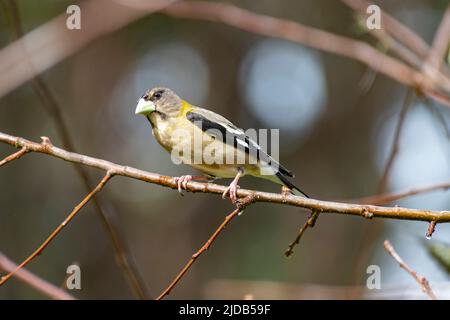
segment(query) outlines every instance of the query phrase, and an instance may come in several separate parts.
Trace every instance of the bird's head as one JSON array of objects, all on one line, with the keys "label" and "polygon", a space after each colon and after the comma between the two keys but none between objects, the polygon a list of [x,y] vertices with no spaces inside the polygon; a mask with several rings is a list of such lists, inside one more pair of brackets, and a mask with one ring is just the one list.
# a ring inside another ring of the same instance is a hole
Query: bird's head
[{"label": "bird's head", "polygon": [[154,112],[169,116],[178,114],[180,110],[182,105],[182,100],[170,89],[161,87],[157,87],[147,91],[139,100],[134,114],[138,114],[146,116],[150,116]]}]

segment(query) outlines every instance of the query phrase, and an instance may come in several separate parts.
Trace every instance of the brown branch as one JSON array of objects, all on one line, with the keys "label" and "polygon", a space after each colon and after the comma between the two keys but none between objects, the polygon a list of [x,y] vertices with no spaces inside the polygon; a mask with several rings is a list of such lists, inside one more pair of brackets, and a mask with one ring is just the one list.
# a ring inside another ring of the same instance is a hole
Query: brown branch
[{"label": "brown branch", "polygon": [[[425,221],[435,221],[438,223],[450,222],[450,211],[438,211],[413,209],[398,207],[387,207],[326,201],[311,199],[299,196],[276,193],[263,192],[243,189],[239,189],[237,193],[239,198],[244,198],[250,195],[255,195],[255,202],[275,203],[283,205],[287,205],[305,208],[311,210],[317,210],[321,213],[334,213],[358,216],[366,218],[368,214],[375,218],[382,218]],[[170,188],[177,189],[177,183],[175,178],[145,171],[127,166],[119,165],[109,161],[67,151],[49,144],[33,142],[19,137],[13,136],[0,132],[0,142],[6,143],[16,147],[21,147],[26,146],[30,152],[36,152],[45,154],[71,162],[80,163],[87,166],[103,170],[112,174],[127,177]],[[222,195],[226,188],[225,186],[209,183],[203,183],[191,181],[187,185],[187,190],[193,192],[211,193],[218,195]]]},{"label": "brown branch", "polygon": [[419,275],[405,263],[395,250],[388,240],[384,240],[384,247],[387,252],[398,262],[399,266],[410,274],[418,283],[421,287],[423,292],[424,292],[433,300],[437,300],[437,298],[431,288],[427,279],[423,276]]},{"label": "brown branch", "polygon": [[255,201],[254,195],[250,194],[245,198],[240,200],[238,205],[236,209],[230,214],[225,217],[225,219],[208,240],[191,258],[177,275],[167,288],[158,296],[156,300],[160,300],[169,295],[171,291],[178,283],[183,277],[195,262],[197,258],[207,250],[209,249],[216,239],[225,228],[231,221],[234,218],[238,215],[248,206]]},{"label": "brown branch", "polygon": [[448,5],[440,24],[435,34],[430,52],[426,61],[430,65],[437,70],[440,69],[444,60],[444,57],[448,48],[450,40],[450,5]]},{"label": "brown branch", "polygon": [[414,92],[412,90],[408,89],[406,93],[406,97],[405,97],[403,105],[400,112],[398,121],[395,130],[394,137],[390,154],[379,183],[378,189],[378,193],[382,193],[386,190],[386,186],[394,163],[399,151],[400,145],[400,139],[406,117],[408,111],[414,100],[415,96]]},{"label": "brown branch", "polygon": [[287,257],[291,256],[294,252],[294,247],[299,244],[300,241],[305,231],[310,227],[313,228],[319,215],[319,211],[312,211],[306,222],[304,224],[299,230],[297,235],[294,241],[289,244],[287,250],[286,248],[285,254]]},{"label": "brown branch", "polygon": [[393,193],[389,193],[376,195],[367,197],[349,200],[353,202],[362,204],[379,205],[388,204],[394,201],[402,199],[407,197],[439,190],[446,190],[450,189],[450,182],[446,182],[448,183],[444,183],[423,187],[410,189],[410,190]]},{"label": "brown branch", "polygon": [[[114,174],[108,170],[106,174],[103,178],[95,188],[78,204],[66,218],[51,234],[36,250],[19,265],[13,270],[6,275],[0,278],[0,286],[6,282],[17,272],[23,268],[29,263],[44,250],[47,246],[59,233],[68,223],[70,223],[77,214],[89,201],[95,194],[102,190],[105,185]],[[48,142],[42,144],[44,145],[42,146],[50,148],[52,147]]]},{"label": "brown branch", "polygon": [[[101,203],[107,201],[94,198],[93,202],[95,210],[101,221],[112,243],[118,265],[122,270],[132,289],[139,298],[144,299],[148,299],[147,289],[146,288],[135,263],[129,251],[126,241],[122,238],[119,226],[115,222],[114,212],[104,210],[107,207],[112,208],[110,204]],[[65,149],[71,150],[75,151],[74,143],[62,113],[62,109],[54,96],[40,75],[36,75],[31,81],[33,89],[41,101],[41,105],[50,116],[56,128],[57,133],[60,138]],[[5,13],[9,14],[9,18],[12,29],[13,39],[17,40],[23,36],[23,30],[19,11],[15,0],[4,1],[0,1],[5,7]],[[94,184],[83,166],[74,163],[74,167],[82,182],[84,188],[88,193],[94,186]],[[26,53],[27,49],[24,45],[23,49]]]},{"label": "brown branch", "polygon": [[16,160],[20,158],[25,154],[27,153],[27,151],[26,147],[22,147],[22,149],[8,156],[2,160],[0,162],[0,167],[12,161]]},{"label": "brown branch", "polygon": [[[374,30],[371,33],[396,53],[403,59],[413,65],[422,72],[422,74],[434,84],[435,88],[420,88],[422,93],[426,94],[430,98],[450,108],[449,88],[450,80],[448,77],[448,69],[443,73],[438,69],[436,65],[431,65],[427,62],[430,52],[430,48],[426,42],[416,33],[384,11],[381,11],[381,18],[383,25],[383,30]],[[361,13],[366,15],[366,9],[372,2],[361,0],[341,0],[344,4]],[[446,82],[441,88],[445,92],[440,92],[435,89],[441,86],[435,84],[439,82]],[[443,41],[443,36],[438,37]]]},{"label": "brown branch", "polygon": [[[45,295],[53,299],[60,300],[76,300],[76,298],[64,290],[54,285],[25,269],[22,269],[17,271],[15,275],[17,279],[21,280],[21,281]],[[8,272],[14,271],[17,267],[17,265],[7,257],[4,254],[0,253],[0,270]]]}]

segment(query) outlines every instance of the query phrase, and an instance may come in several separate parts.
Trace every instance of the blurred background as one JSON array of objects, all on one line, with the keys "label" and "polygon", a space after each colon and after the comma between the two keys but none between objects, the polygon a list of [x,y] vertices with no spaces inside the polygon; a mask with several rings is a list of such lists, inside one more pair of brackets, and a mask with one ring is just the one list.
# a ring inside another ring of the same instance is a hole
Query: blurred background
[{"label": "blurred background", "polygon": [[[136,102],[146,89],[163,85],[171,88],[188,101],[220,113],[242,128],[280,129],[280,161],[297,174],[294,182],[314,198],[326,200],[351,199],[376,194],[391,151],[398,118],[409,89],[355,61],[286,41],[253,34],[218,23],[174,18],[160,13],[153,13],[99,38],[40,75],[57,102],[77,152],[150,171],[173,176],[194,173],[188,166],[175,166],[168,155],[152,137],[150,125],[145,118],[133,115]],[[448,283],[449,275],[444,266],[430,252],[430,244],[450,244],[450,225],[438,225],[432,240],[425,240],[427,223],[374,219],[328,214],[321,215],[314,229],[308,230],[292,257],[286,259],[284,252],[309,213],[299,208],[255,203],[229,226],[210,250],[201,257],[168,298],[362,298],[368,297],[364,291],[347,289],[365,287],[368,265],[380,265],[382,288],[409,288],[425,299],[415,281],[383,250],[383,241],[388,238],[406,262],[432,282]],[[113,214],[151,297],[158,295],[169,283],[186,262],[233,209],[229,201],[213,195],[185,193],[184,198],[173,190],[122,177],[115,177],[98,196]],[[0,169],[0,251],[16,262],[22,261],[41,243],[88,192],[73,165],[45,155],[32,153]],[[136,299],[116,260],[113,246],[91,202],[28,268],[33,272],[57,286],[64,286],[67,266],[79,263],[82,273],[82,289],[70,292],[79,299]],[[392,192],[450,181],[449,107],[416,99],[406,114],[399,150],[383,191]],[[279,1],[223,1],[259,13],[291,20],[377,45],[376,41],[359,27],[354,12],[339,1]],[[54,118],[46,110],[31,84],[27,82],[0,99],[0,131],[37,141],[45,134],[57,146],[63,146]],[[386,11],[414,30],[430,44],[448,1],[431,0],[377,1]],[[18,0],[17,5],[24,33],[66,12],[72,1],[52,0]],[[442,210],[450,208],[450,191],[439,191],[393,202],[406,207]],[[46,297],[15,279],[0,288],[0,299],[42,299]],[[10,5],[1,6],[0,43],[5,48],[14,38],[14,29],[8,19]],[[278,186],[248,177],[241,180],[242,188],[279,192]],[[101,179],[102,171],[85,167],[93,182]],[[0,159],[15,151],[9,145],[0,144]],[[82,29],[74,32],[83,32],[83,2],[80,1]]]}]

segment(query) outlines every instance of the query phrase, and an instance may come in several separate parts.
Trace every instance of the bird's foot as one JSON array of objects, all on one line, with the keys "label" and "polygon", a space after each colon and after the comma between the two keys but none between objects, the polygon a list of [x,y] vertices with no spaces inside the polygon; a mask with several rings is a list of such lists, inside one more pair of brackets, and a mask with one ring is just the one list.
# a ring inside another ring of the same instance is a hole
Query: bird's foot
[{"label": "bird's foot", "polygon": [[182,189],[187,189],[187,184],[188,182],[193,180],[193,177],[190,175],[186,175],[179,177],[175,177],[175,180],[177,184],[179,193],[182,193]]},{"label": "bird's foot", "polygon": [[233,204],[235,204],[237,200],[237,190],[240,188],[236,181],[233,181],[225,190],[223,194],[222,193],[222,198],[225,199],[228,194]]}]

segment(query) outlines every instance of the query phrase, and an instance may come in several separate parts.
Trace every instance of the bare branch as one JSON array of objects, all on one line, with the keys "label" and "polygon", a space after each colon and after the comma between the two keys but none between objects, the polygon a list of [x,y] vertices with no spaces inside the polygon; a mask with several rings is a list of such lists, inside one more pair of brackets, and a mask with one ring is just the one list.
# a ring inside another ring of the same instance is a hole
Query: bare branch
[{"label": "bare branch", "polygon": [[220,226],[216,230],[213,234],[208,240],[191,258],[166,289],[158,296],[156,300],[160,300],[169,295],[171,291],[177,284],[191,267],[199,256],[209,249],[212,244],[224,229],[231,221],[234,218],[241,213],[244,209],[255,201],[254,195],[250,194],[245,198],[240,200],[238,205],[236,209],[232,213],[228,215]]},{"label": "bare branch", "polygon": [[[60,300],[76,300],[76,298],[62,289],[46,281],[25,269],[21,269],[16,272],[16,278],[45,295],[53,299]],[[4,254],[0,253],[0,269],[7,272],[11,272],[17,269],[17,265],[7,257]]]},{"label": "bare branch", "polygon": [[[103,178],[95,188],[80,202],[66,218],[52,233],[34,252],[19,265],[13,270],[6,275],[0,278],[0,286],[6,282],[17,272],[23,268],[29,263],[44,250],[47,246],[58,234],[66,225],[72,221],[72,220],[77,214],[89,201],[93,196],[101,190],[113,175],[113,173],[108,170],[106,174]],[[43,147],[52,148],[51,144],[45,143]]]},{"label": "bare branch", "polygon": [[0,162],[0,167],[12,161],[16,160],[20,158],[25,154],[27,153],[27,151],[26,147],[22,147],[22,149],[16,152],[15,153],[8,156],[2,160]]},{"label": "bare branch", "polygon": [[319,211],[312,211],[306,222],[304,224],[299,230],[297,235],[294,241],[290,243],[286,251],[285,250],[285,255],[288,257],[292,255],[294,252],[294,247],[299,244],[300,241],[305,231],[310,227],[313,228],[319,215]]},{"label": "bare branch", "polygon": [[418,283],[421,287],[423,291],[424,292],[433,300],[437,300],[437,298],[431,288],[427,279],[423,276],[419,275],[405,263],[395,250],[388,240],[384,240],[384,247],[387,252],[397,261],[401,268],[408,272]]},{"label": "bare branch", "polygon": [[[275,203],[285,205],[295,206],[317,211],[324,212],[358,216],[366,218],[368,214],[375,218],[406,219],[406,220],[435,221],[438,223],[450,222],[450,211],[439,211],[412,209],[399,207],[385,207],[369,205],[342,203],[305,198],[300,196],[263,192],[243,189],[239,189],[237,193],[239,198],[244,198],[250,195],[255,195],[255,202]],[[87,166],[100,169],[115,175],[119,175],[175,189],[177,189],[177,182],[175,178],[145,171],[127,166],[118,165],[109,161],[67,151],[49,144],[33,142],[22,138],[13,136],[0,132],[0,142],[6,143],[16,147],[21,147],[26,146],[30,152],[37,152],[50,155],[71,162],[80,163]],[[222,195],[226,188],[225,186],[209,183],[203,183],[191,181],[187,185],[187,190],[193,192],[209,193]]]}]

